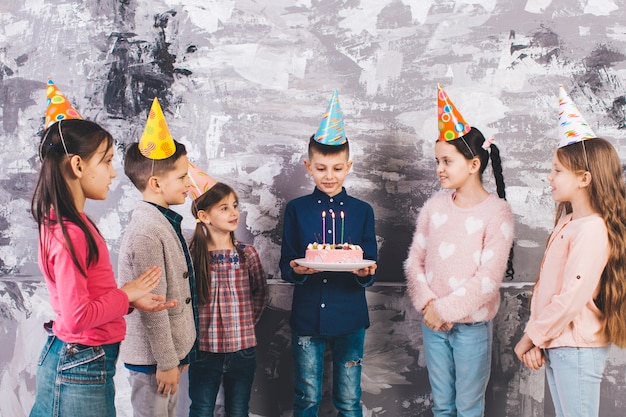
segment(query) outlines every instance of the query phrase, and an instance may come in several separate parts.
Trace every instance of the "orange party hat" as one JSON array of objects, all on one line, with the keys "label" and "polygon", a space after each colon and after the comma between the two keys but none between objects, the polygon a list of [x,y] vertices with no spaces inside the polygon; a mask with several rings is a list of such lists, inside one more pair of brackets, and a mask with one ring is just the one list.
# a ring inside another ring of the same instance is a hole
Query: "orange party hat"
[{"label": "orange party hat", "polygon": [[467,123],[449,98],[442,86],[438,83],[438,108],[439,140],[442,141],[450,141],[458,138],[466,134],[471,130],[471,126]]},{"label": "orange party hat", "polygon": [[51,79],[48,79],[46,91],[47,97],[47,105],[44,128],[46,129],[54,123],[62,120],[73,119],[83,119],[79,113],[70,103],[63,93],[59,90]]}]

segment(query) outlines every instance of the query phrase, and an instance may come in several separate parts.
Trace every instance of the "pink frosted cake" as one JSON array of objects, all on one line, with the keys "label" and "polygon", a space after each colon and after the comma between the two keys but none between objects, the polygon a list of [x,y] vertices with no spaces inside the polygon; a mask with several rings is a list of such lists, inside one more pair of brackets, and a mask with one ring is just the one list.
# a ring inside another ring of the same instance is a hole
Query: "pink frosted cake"
[{"label": "pink frosted cake", "polygon": [[345,243],[336,245],[328,244],[311,243],[309,244],[305,253],[305,260],[309,262],[328,263],[357,263],[363,261],[363,252],[360,246]]}]

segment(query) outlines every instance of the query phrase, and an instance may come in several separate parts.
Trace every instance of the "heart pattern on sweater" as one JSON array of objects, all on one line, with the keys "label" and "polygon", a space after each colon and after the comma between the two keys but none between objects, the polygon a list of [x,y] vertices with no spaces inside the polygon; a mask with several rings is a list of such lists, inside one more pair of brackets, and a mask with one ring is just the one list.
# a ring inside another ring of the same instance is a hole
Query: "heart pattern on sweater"
[{"label": "heart pattern on sweater", "polygon": [[419,233],[416,238],[417,242],[418,245],[423,249],[425,249],[427,244],[427,242],[426,238],[423,234]]},{"label": "heart pattern on sweater", "polygon": [[437,228],[438,228],[445,223],[448,219],[448,215],[444,213],[445,214],[434,213],[431,217],[431,221],[436,229]]},{"label": "heart pattern on sweater", "polygon": [[481,256],[481,265],[485,264],[487,262],[493,258],[494,254],[493,250],[489,249],[485,249],[487,250],[483,250]]},{"label": "heart pattern on sweater", "polygon": [[493,292],[496,288],[497,286],[495,282],[488,277],[482,277],[481,281],[482,287],[482,292],[483,294],[487,294]]},{"label": "heart pattern on sweater", "polygon": [[511,223],[505,222],[501,224],[500,229],[505,238],[508,239],[512,236],[513,232],[513,226]]},{"label": "heart pattern on sweater", "polygon": [[455,245],[451,243],[442,242],[439,246],[439,249],[438,247],[440,257],[444,260],[452,256],[455,251]]},{"label": "heart pattern on sweater", "polygon": [[469,235],[471,235],[476,232],[482,229],[483,225],[483,221],[481,219],[471,216],[466,219],[465,223],[465,227],[468,234]]},{"label": "heart pattern on sweater", "polygon": [[448,279],[448,283],[451,289],[454,290],[455,290],[461,287],[463,284],[465,280],[461,279],[456,279],[455,277],[451,277]]}]

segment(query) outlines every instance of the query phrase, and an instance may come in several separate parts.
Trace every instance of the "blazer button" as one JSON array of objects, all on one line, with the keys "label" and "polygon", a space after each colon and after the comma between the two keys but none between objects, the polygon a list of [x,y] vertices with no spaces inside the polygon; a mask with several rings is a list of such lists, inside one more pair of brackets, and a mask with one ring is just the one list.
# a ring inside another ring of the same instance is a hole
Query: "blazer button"
[{"label": "blazer button", "polygon": [[187,304],[191,303],[191,297],[187,297],[185,301],[186,305]]},{"label": "blazer button", "polygon": [[183,274],[183,278],[186,279],[188,278],[189,274],[188,270],[187,272],[186,270]]},{"label": "blazer button", "polygon": [[325,308],[325,303],[322,303],[321,306],[321,308]]}]

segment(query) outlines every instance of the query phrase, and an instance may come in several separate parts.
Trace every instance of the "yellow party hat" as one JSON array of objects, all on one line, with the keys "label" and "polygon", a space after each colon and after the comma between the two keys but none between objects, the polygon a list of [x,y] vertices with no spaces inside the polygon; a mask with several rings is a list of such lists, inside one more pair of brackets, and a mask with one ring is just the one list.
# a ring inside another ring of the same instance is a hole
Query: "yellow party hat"
[{"label": "yellow party hat", "polygon": [[154,98],[143,133],[139,142],[139,148],[142,154],[149,159],[158,160],[166,159],[174,154],[176,150],[175,144],[168,127],[158,99]]}]

